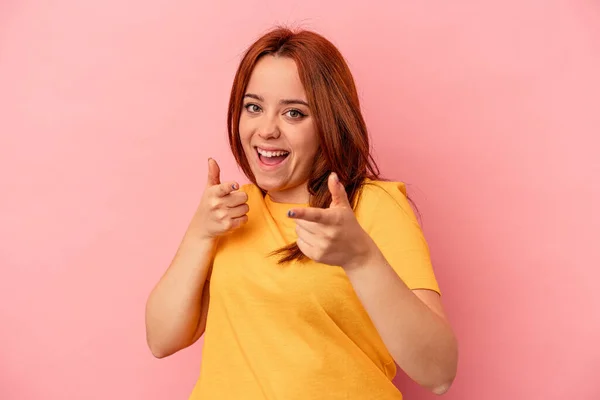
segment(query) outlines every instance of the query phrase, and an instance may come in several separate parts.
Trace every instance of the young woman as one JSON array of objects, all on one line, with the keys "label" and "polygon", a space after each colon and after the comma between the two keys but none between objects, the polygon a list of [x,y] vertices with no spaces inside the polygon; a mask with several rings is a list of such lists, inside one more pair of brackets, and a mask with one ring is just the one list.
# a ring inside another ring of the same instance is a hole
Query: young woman
[{"label": "young woman", "polygon": [[401,395],[391,382],[396,373],[396,364],[416,382],[438,394],[447,391],[455,376],[457,364],[457,343],[442,306],[425,239],[410,206],[402,183],[383,181],[369,152],[369,141],[353,78],[341,54],[329,41],[314,32],[275,29],[258,40],[246,51],[233,82],[228,114],[229,139],[233,155],[252,184],[241,186],[236,182],[222,181],[216,160],[208,160],[208,182],[203,197],[173,261],[149,297],[146,311],[147,341],[155,357],[165,357],[189,346],[205,333],[205,339],[200,376],[191,398],[204,400],[263,399],[291,400],[342,399],[402,399]]}]

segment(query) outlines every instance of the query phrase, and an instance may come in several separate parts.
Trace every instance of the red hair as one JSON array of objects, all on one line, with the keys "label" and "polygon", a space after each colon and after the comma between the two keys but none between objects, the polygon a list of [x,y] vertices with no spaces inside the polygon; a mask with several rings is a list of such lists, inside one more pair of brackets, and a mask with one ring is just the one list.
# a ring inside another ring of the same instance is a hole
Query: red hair
[{"label": "red hair", "polygon": [[[309,205],[313,207],[327,208],[332,200],[326,181],[331,172],[335,172],[345,187],[350,203],[356,206],[360,189],[366,178],[375,180],[379,178],[379,170],[371,155],[368,133],[360,108],[359,100],[354,80],[347,63],[337,48],[324,37],[314,32],[303,30],[295,32],[286,28],[276,28],[261,37],[246,50],[235,76],[231,92],[227,117],[229,140],[232,152],[238,164],[250,181],[257,184],[244,152],[239,134],[239,124],[243,103],[243,98],[252,72],[259,59],[266,55],[289,57],[295,61],[315,123],[318,137],[320,142],[313,168],[308,179],[308,188],[310,195]],[[274,252],[283,255],[279,262],[282,263],[305,258],[295,243]]]}]

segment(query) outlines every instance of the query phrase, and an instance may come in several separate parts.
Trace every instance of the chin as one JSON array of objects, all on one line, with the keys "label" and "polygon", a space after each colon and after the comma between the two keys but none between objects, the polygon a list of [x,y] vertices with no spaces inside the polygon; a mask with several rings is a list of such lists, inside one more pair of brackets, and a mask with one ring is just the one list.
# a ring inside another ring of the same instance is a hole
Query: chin
[{"label": "chin", "polygon": [[263,190],[269,192],[276,192],[285,189],[285,184],[279,180],[268,177],[261,177],[255,175],[257,186]]}]

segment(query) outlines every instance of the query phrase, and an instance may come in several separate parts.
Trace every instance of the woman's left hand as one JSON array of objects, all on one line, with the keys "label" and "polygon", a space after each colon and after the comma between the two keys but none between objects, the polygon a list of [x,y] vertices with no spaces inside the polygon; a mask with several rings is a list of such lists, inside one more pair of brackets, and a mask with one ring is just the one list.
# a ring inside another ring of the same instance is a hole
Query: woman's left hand
[{"label": "woman's left hand", "polygon": [[373,255],[377,248],[370,236],[362,229],[355,216],[343,185],[339,181],[337,174],[333,173],[328,178],[328,186],[332,196],[332,201],[329,208],[325,209],[311,207],[305,208],[297,208],[289,210],[288,216],[296,220],[296,230],[298,237],[297,244],[302,253],[311,259],[317,262],[341,267],[345,269],[353,268],[364,264],[369,257]]}]

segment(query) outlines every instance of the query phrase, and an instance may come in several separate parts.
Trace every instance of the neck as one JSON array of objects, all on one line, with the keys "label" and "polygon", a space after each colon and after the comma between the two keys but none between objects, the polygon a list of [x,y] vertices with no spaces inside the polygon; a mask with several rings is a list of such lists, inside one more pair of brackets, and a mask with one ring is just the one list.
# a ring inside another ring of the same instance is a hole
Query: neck
[{"label": "neck", "polygon": [[307,186],[307,181],[305,183],[292,188],[285,189],[281,190],[271,190],[267,192],[272,201],[277,203],[298,204],[305,204],[309,203],[310,197]]}]

